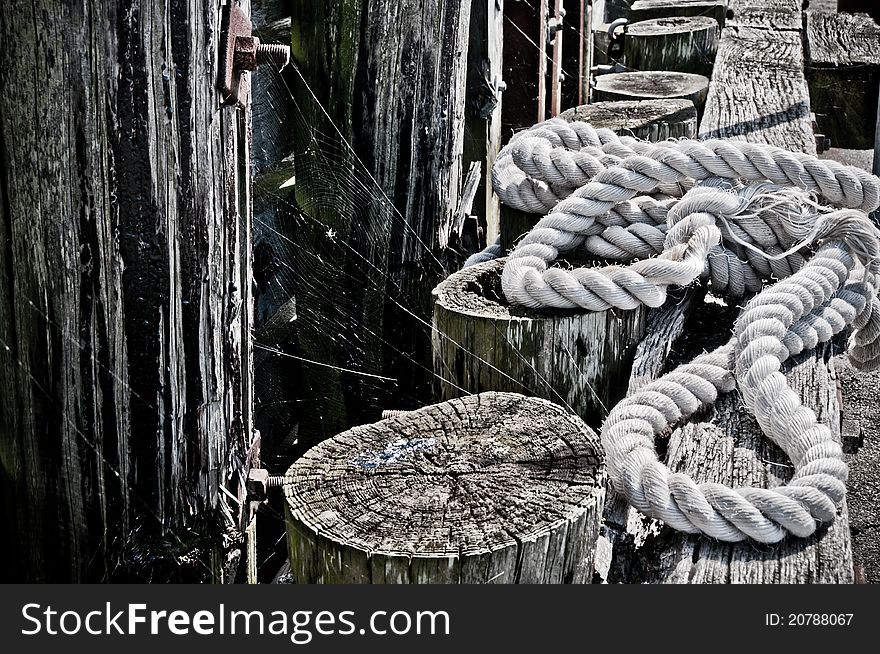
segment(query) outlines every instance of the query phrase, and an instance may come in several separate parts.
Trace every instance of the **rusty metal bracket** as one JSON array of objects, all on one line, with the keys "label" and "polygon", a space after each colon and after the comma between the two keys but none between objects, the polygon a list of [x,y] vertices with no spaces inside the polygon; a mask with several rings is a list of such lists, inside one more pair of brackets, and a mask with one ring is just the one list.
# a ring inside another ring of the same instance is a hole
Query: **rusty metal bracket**
[{"label": "rusty metal bracket", "polygon": [[290,61],[290,46],[278,44],[262,44],[258,38],[253,36],[250,17],[236,4],[231,2],[224,7],[221,23],[221,36],[219,56],[219,77],[218,84],[223,97],[223,104],[245,106],[248,101],[250,89],[250,79],[242,73],[255,70],[258,65],[271,63],[283,68]]},{"label": "rusty metal bracket", "polygon": [[240,38],[253,40],[251,23],[250,19],[239,6],[231,2],[224,7],[221,23],[221,37],[219,53],[219,70],[220,76],[219,85],[223,98],[223,104],[243,106],[247,104],[249,92],[249,78],[241,75],[242,69],[236,66],[236,49]]}]

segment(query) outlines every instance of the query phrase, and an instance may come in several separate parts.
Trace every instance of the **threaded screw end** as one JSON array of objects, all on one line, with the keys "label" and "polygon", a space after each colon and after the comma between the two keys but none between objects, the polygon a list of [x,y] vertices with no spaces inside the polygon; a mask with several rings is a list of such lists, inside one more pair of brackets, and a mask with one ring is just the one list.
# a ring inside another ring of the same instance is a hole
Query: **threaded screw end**
[{"label": "threaded screw end", "polygon": [[284,483],[284,476],[280,475],[270,475],[267,480],[267,489],[276,488],[281,488]]},{"label": "threaded screw end", "polygon": [[402,415],[408,411],[400,410],[383,410],[381,414],[381,418],[384,419],[390,418]]},{"label": "threaded screw end", "polygon": [[256,61],[257,65],[261,65],[269,63],[281,68],[287,65],[290,60],[290,47],[282,44],[266,44],[260,43],[256,49]]}]

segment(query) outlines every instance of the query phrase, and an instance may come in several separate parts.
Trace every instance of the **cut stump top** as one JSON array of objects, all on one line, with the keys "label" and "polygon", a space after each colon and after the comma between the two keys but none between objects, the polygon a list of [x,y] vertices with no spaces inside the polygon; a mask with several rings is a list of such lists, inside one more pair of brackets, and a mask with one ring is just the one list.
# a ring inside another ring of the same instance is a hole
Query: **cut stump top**
[{"label": "cut stump top", "polygon": [[693,138],[696,131],[697,112],[692,101],[684,99],[656,99],[654,100],[628,100],[601,102],[574,107],[561,113],[559,117],[568,121],[581,121],[590,123],[595,126],[608,128],[619,133],[625,133],[643,129],[658,122],[669,123],[694,123],[693,133],[684,135]]},{"label": "cut stump top", "polygon": [[702,16],[685,17],[681,16],[674,16],[640,21],[627,25],[626,32],[627,36],[658,36],[670,34],[686,33],[709,29],[716,29],[719,25],[713,18]]},{"label": "cut stump top", "polygon": [[311,449],[287,471],[283,487],[290,516],[308,530],[339,545],[364,552],[369,556],[465,557],[521,545],[571,524],[586,512],[600,510],[604,491],[604,468],[598,436],[578,418],[546,400],[509,393],[486,392],[444,402],[344,432]]},{"label": "cut stump top", "polygon": [[639,71],[607,74],[596,77],[596,91],[605,92],[644,98],[672,98],[685,97],[703,92],[708,88],[709,79],[701,75],[686,73],[663,71]]}]

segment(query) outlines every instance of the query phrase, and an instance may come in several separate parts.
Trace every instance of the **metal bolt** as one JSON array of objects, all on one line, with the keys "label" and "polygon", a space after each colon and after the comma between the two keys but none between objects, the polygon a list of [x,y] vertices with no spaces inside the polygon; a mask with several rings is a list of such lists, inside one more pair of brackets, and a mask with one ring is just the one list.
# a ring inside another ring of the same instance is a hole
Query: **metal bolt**
[{"label": "metal bolt", "polygon": [[260,468],[252,468],[249,472],[246,482],[247,500],[261,502],[266,499],[269,489],[280,488],[284,485],[284,476],[278,475],[270,475],[268,470]]},{"label": "metal bolt", "polygon": [[258,43],[256,53],[256,64],[260,65],[269,63],[281,68],[287,65],[290,61],[290,46],[279,44],[268,44]]},{"label": "metal bolt", "polygon": [[234,67],[238,70],[254,71],[257,66],[270,63],[282,68],[290,62],[290,47],[282,44],[264,44],[260,42],[259,38],[251,36],[237,36],[235,42]]},{"label": "metal bolt", "polygon": [[270,489],[279,488],[283,487],[285,479],[283,475],[270,475],[267,480],[267,488]]}]

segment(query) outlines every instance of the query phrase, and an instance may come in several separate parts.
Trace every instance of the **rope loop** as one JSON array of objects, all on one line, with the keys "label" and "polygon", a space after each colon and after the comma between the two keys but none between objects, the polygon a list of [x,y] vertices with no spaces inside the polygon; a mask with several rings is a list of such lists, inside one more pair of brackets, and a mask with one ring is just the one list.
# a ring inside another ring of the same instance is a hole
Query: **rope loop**
[{"label": "rope loop", "polygon": [[[831,431],[788,385],[782,369],[788,359],[852,328],[847,355],[858,370],[880,368],[880,304],[877,287],[880,259],[880,233],[866,214],[880,207],[880,179],[859,169],[766,145],[722,140],[646,143],[583,123],[552,119],[517,134],[499,154],[493,172],[493,184],[503,203],[520,210],[544,215],[511,252],[501,275],[506,300],[516,305],[598,311],[663,305],[668,288],[706,279],[714,291],[736,298],[751,296],[737,320],[731,341],[631,393],[611,410],[600,431],[612,484],[637,509],[685,533],[701,533],[725,541],[777,542],[790,533],[803,538],[834,518],[846,492],[847,465]],[[775,488],[731,488],[716,483],[700,483],[668,469],[657,456],[654,439],[735,388],[763,431],[791,460],[796,471],[788,485]],[[616,263],[602,267],[563,268],[552,265],[562,253],[574,251]],[[500,253],[495,246],[471,259],[486,260]]]}]

